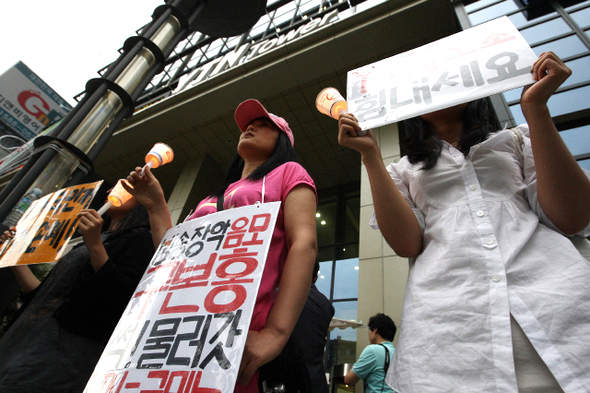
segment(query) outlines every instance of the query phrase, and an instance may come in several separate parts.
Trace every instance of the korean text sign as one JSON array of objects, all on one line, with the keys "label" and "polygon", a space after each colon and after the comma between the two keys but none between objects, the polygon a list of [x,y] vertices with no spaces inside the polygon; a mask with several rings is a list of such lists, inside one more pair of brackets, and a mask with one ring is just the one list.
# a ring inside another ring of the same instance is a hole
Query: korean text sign
[{"label": "korean text sign", "polygon": [[40,133],[44,127],[64,117],[72,108],[62,97],[21,61],[19,61],[12,67],[0,75],[0,119],[27,140],[32,138]]},{"label": "korean text sign", "polygon": [[189,221],[172,228],[166,233],[138,287],[108,343],[86,388],[85,393],[138,393],[188,392],[217,393],[233,392],[261,278],[279,209],[280,201],[226,210]]},{"label": "korean text sign", "polygon": [[53,262],[59,260],[66,248],[67,244],[77,228],[78,222],[77,214],[83,209],[88,207],[103,181],[101,181],[68,187],[47,195],[32,203],[16,225],[16,234],[12,240],[3,244],[0,250],[0,267]]},{"label": "korean text sign", "polygon": [[362,128],[367,129],[392,123],[534,83],[530,70],[537,57],[519,32],[506,16],[494,20],[423,46],[348,72],[347,79],[347,92],[348,110],[356,116]]}]

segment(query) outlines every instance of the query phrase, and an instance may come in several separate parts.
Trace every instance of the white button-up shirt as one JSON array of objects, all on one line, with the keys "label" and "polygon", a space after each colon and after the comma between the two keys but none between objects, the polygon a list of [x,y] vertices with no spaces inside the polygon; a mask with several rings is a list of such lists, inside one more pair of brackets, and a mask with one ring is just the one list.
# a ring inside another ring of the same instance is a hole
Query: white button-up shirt
[{"label": "white button-up shirt", "polygon": [[423,251],[415,260],[411,260],[398,345],[387,380],[397,392],[517,392],[512,346],[510,318],[512,314],[565,392],[590,392],[590,265],[577,251],[568,238],[557,232],[543,213],[537,199],[535,171],[527,126],[519,126],[524,138],[524,155],[519,152],[510,130],[500,131],[471,149],[467,157],[446,142],[435,168],[423,171],[405,158],[388,166],[388,170],[402,194],[415,212],[423,232]]}]

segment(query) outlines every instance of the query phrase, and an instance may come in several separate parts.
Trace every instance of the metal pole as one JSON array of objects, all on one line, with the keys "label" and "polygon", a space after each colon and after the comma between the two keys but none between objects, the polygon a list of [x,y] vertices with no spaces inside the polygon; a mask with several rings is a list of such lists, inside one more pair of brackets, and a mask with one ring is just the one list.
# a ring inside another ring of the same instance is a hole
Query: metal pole
[{"label": "metal pole", "polygon": [[[130,95],[140,93],[139,89],[149,82],[148,77],[153,77],[156,71],[161,69],[165,60],[164,51],[169,53],[180,40],[190,32],[189,20],[204,9],[205,3],[201,1],[180,0],[160,7],[160,12],[144,30],[140,37],[134,37],[117,62],[107,72],[106,77],[87,85],[87,93],[83,99],[61,123],[58,138],[76,147],[84,153],[93,152],[94,159],[119,123],[132,114],[134,103]],[[0,222],[4,220],[13,208],[28,191],[34,188],[41,189],[43,196],[63,187],[81,163],[91,166],[91,162],[86,156],[80,157],[66,149],[55,150],[49,149],[30,159],[17,176],[4,188],[0,208]],[[181,8],[189,12],[187,16],[181,13]],[[102,146],[92,147],[100,140]],[[107,127],[111,132],[105,134]]]}]

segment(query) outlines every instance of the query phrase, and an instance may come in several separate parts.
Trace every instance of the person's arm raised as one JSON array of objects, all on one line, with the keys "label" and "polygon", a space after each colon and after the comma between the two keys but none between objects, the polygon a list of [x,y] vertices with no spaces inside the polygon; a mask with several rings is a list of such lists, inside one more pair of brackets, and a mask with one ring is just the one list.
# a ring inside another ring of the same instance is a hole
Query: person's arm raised
[{"label": "person's arm raised", "polygon": [[144,170],[144,176],[140,175],[142,168],[138,166],[126,179],[132,187],[122,182],[123,187],[141,203],[145,207],[148,212],[153,241],[155,250],[157,249],[167,230],[172,227],[171,218],[165,198],[164,193],[158,180],[152,173],[149,167],[146,166]]},{"label": "person's arm raised", "polygon": [[91,265],[95,273],[104,265],[109,258],[101,238],[101,231],[103,223],[102,217],[93,209],[83,209],[78,213],[79,223],[78,229],[82,235],[83,241],[89,252]]},{"label": "person's arm raised", "polygon": [[537,82],[523,89],[521,100],[521,108],[529,127],[537,179],[538,200],[544,212],[554,225],[566,234],[574,234],[584,229],[590,221],[590,182],[574,158],[565,144],[552,120],[547,104],[548,100],[561,84],[571,75],[571,70],[552,52],[544,52],[533,66],[532,73]]},{"label": "person's arm raised", "polygon": [[339,132],[338,141],[340,145],[351,148],[359,152],[368,174],[374,204],[375,214],[379,228],[386,241],[399,256],[406,257],[415,257],[422,251],[422,234],[416,216],[398,189],[385,166],[374,134],[371,129],[363,136],[357,136],[360,127],[356,118],[351,114],[343,114],[339,120]]}]

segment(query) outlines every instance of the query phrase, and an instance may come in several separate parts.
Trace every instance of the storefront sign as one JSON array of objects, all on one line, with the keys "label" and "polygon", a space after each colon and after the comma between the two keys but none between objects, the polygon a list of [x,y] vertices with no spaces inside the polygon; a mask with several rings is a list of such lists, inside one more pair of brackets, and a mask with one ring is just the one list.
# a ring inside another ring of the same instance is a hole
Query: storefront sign
[{"label": "storefront sign", "polygon": [[348,72],[347,79],[347,92],[348,110],[357,117],[362,128],[366,129],[380,126],[428,113],[526,85],[535,83],[531,73],[532,66],[537,57],[516,28],[507,17],[502,17],[418,48]]},{"label": "storefront sign", "polygon": [[88,207],[103,181],[79,185],[62,189],[46,196],[32,203],[18,222],[14,238],[10,241],[5,243],[0,250],[0,267],[42,263],[55,262],[61,258],[69,241],[77,227],[78,221],[77,214],[83,209]]},{"label": "storefront sign", "polygon": [[279,208],[280,201],[226,210],[180,224],[167,232],[106,347],[86,388],[85,393],[178,392],[197,392],[220,393],[233,392],[258,290]]},{"label": "storefront sign", "polygon": [[23,63],[19,62],[5,72],[0,77],[0,119],[8,126],[28,140],[37,135],[46,125],[63,117],[71,110],[71,106],[56,92],[50,87],[37,75]]}]

